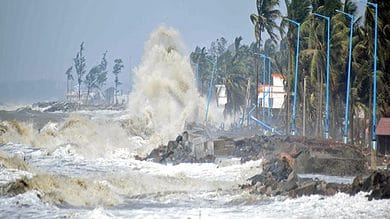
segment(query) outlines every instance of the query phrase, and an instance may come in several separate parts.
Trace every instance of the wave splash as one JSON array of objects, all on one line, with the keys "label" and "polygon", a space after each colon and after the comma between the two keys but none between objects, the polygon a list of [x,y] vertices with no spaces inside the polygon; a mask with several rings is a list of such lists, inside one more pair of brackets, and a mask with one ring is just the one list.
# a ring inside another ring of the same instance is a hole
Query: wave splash
[{"label": "wave splash", "polygon": [[178,32],[172,28],[164,26],[160,26],[157,30],[152,33],[145,46],[145,49],[141,64],[134,70],[135,74],[133,91],[130,95],[129,107],[131,115],[131,121],[142,121],[144,127],[140,126],[138,128],[146,129],[151,135],[151,139],[159,141],[160,144],[176,137],[178,133],[182,131],[186,122],[203,121],[205,101],[197,91],[193,72],[189,61],[184,52],[184,48]]},{"label": "wave splash", "polygon": [[[145,44],[144,53],[140,65],[134,69],[134,80],[133,91],[130,95],[128,111],[116,113],[108,117],[104,113],[94,112],[87,113],[83,112],[72,114],[62,122],[58,123],[49,122],[41,129],[34,128],[34,123],[14,121],[3,121],[0,125],[0,144],[9,142],[27,144],[46,149],[51,152],[65,145],[71,145],[75,152],[86,158],[95,159],[101,157],[110,157],[113,151],[120,149],[126,149],[130,157],[136,154],[144,156],[156,147],[173,139],[184,130],[186,123],[197,122],[204,123],[206,99],[197,92],[195,77],[189,59],[186,53],[178,31],[170,27],[160,26],[151,34],[150,38]],[[223,121],[221,112],[217,109],[216,104],[212,103],[210,107],[209,122],[216,121]]]}]

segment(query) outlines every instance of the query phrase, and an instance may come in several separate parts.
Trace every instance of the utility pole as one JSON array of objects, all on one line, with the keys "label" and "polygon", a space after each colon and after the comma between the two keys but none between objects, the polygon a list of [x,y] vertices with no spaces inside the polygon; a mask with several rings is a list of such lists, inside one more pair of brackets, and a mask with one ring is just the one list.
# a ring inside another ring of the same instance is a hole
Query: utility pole
[{"label": "utility pole", "polygon": [[259,109],[259,100],[258,95],[259,97],[258,93],[259,85],[259,60],[260,60],[258,55],[259,54],[255,53],[255,60],[256,76],[256,83],[255,90],[256,96],[256,100],[255,113],[257,119],[258,117],[259,111],[258,107]]},{"label": "utility pole", "polygon": [[297,89],[298,73],[299,55],[300,37],[300,23],[297,22],[293,20],[287,18],[283,18],[287,21],[297,26],[297,39],[295,59],[295,65],[294,84],[294,96],[293,103],[292,122],[291,134],[294,135],[296,134],[296,111],[297,93]]},{"label": "utility pole", "polygon": [[369,2],[364,0],[360,0],[360,2],[365,4],[367,8],[369,6],[370,6],[374,8],[375,13],[374,22],[374,41],[373,68],[374,73],[373,74],[373,86],[372,111],[372,129],[371,154],[371,165],[373,169],[376,169],[376,153],[377,149],[376,132],[376,112],[377,102],[376,104],[377,98],[377,55],[378,33],[378,5],[377,3]]},{"label": "utility pole", "polygon": [[329,87],[330,71],[329,67],[330,57],[330,17],[325,16],[317,13],[313,13],[314,15],[319,17],[325,19],[327,26],[327,42],[326,63],[326,97],[325,116],[325,139],[328,139],[329,137]]},{"label": "utility pole", "polygon": [[345,110],[344,129],[344,134],[343,138],[344,144],[347,144],[348,140],[348,127],[349,119],[348,121],[349,109],[349,102],[350,90],[351,66],[351,62],[352,56],[351,58],[352,47],[353,27],[354,20],[354,16],[351,14],[349,14],[339,10],[336,10],[336,12],[340,13],[350,18],[350,34],[349,41],[348,60],[348,66],[347,83],[346,102]]}]

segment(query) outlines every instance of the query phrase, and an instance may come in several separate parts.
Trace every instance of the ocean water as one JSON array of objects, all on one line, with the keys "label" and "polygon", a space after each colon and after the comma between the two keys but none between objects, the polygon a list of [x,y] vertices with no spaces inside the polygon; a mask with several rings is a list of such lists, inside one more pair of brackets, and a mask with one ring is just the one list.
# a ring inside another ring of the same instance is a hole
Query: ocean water
[{"label": "ocean water", "polygon": [[[36,121],[0,121],[0,218],[390,218],[390,200],[380,200],[368,201],[363,192],[353,196],[340,193],[330,198],[316,195],[292,199],[282,196],[270,197],[251,194],[247,191],[239,189],[239,185],[247,183],[247,179],[262,172],[262,160],[252,161],[240,164],[234,160],[220,167],[215,163],[167,165],[135,160],[135,156],[143,156],[159,145],[165,144],[182,132],[187,122],[204,122],[206,99],[201,97],[196,89],[193,71],[180,39],[180,34],[172,28],[161,26],[154,31],[145,46],[144,56],[139,66],[135,69],[134,91],[131,95],[128,109],[124,111],[81,111],[74,113],[55,114],[64,118],[58,122],[49,122],[43,127],[36,128]],[[210,125],[224,121],[227,128],[230,118],[224,118],[213,102],[210,109],[209,120]],[[305,175],[301,177],[315,177],[329,181],[349,183],[352,178],[315,175]],[[25,184],[26,192],[6,192],[22,180]]]},{"label": "ocean water", "polygon": [[[146,161],[139,161],[129,158],[114,157],[110,158],[86,159],[72,153],[71,147],[66,145],[49,154],[43,149],[37,149],[27,145],[9,143],[0,146],[0,150],[3,156],[11,156],[15,155],[27,164],[28,170],[23,171],[11,168],[0,167],[0,186],[24,177],[30,178],[37,177],[37,184],[32,183],[32,189],[22,194],[14,195],[4,194],[0,196],[0,218],[57,218],[61,217],[70,218],[286,218],[316,218],[320,217],[333,218],[388,218],[390,210],[390,200],[378,200],[368,201],[364,193],[360,193],[355,196],[340,193],[330,197],[315,195],[293,199],[281,196],[271,197],[250,194],[246,191],[239,189],[237,185],[246,183],[246,179],[253,175],[261,172],[261,160],[228,166],[219,167],[215,164],[181,164],[174,166],[157,164]],[[334,181],[341,177],[325,177]]]}]

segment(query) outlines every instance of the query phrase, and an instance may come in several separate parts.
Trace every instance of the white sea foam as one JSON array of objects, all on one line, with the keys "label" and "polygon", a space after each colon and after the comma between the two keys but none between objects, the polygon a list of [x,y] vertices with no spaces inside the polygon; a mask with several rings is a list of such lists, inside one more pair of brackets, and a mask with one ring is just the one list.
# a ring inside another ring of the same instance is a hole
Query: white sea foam
[{"label": "white sea foam", "polygon": [[[40,130],[36,130],[31,123],[1,122],[0,143],[14,142],[0,146],[0,150],[11,155],[16,155],[28,165],[28,171],[0,167],[0,185],[26,177],[34,180],[28,181],[31,191],[11,197],[0,195],[0,218],[20,217],[55,218],[61,217],[80,218],[247,218],[297,218],[340,217],[383,218],[388,217],[390,210],[390,200],[370,201],[361,193],[355,196],[337,193],[334,197],[313,196],[291,199],[284,197],[270,198],[249,193],[238,189],[238,185],[245,183],[248,178],[261,172],[261,160],[225,166],[213,164],[181,164],[174,166],[164,165],[131,159],[136,154],[145,154],[155,147],[173,138],[182,131],[186,122],[197,121],[204,121],[205,100],[200,97],[195,88],[193,73],[178,33],[174,29],[163,26],[154,31],[145,46],[145,53],[141,63],[136,69],[134,91],[131,95],[129,109],[124,112],[102,111],[94,112],[86,111],[72,115],[63,122],[57,123],[49,123]],[[221,121],[219,112],[211,109],[210,121]]]},{"label": "white sea foam", "polygon": [[[173,139],[183,131],[186,123],[195,122],[203,123],[205,118],[205,99],[199,95],[195,83],[194,74],[189,60],[178,32],[171,27],[161,26],[151,34],[150,39],[146,42],[144,54],[141,63],[135,69],[133,91],[129,96],[130,101],[128,110],[122,112],[108,111],[82,111],[72,114],[62,123],[49,123],[39,130],[34,129],[34,125],[30,123],[12,122],[3,122],[2,125],[7,129],[6,133],[0,135],[0,143],[10,142],[28,144],[47,149],[51,153],[63,145],[70,145],[72,151],[87,158],[94,159],[101,157],[117,156],[119,151],[129,154],[136,154],[144,156],[154,148]],[[210,123],[214,121],[223,121],[223,115],[221,111],[216,109],[214,101],[212,101],[208,119]]]},{"label": "white sea foam", "polygon": [[[164,26],[160,26],[157,30],[153,32],[146,44],[141,64],[134,70],[135,74],[133,91],[130,95],[130,102],[129,107],[133,121],[138,121],[136,124],[141,127],[147,129],[154,144],[166,143],[169,139],[174,139],[178,134],[182,132],[186,122],[203,122],[205,118],[205,99],[200,97],[196,87],[194,76],[188,57],[185,54],[184,48],[178,32],[172,28]],[[215,110],[211,110],[210,121],[222,113]]]},{"label": "white sea foam", "polygon": [[16,110],[20,108],[29,107],[32,105],[30,104],[16,103],[12,103],[11,102],[7,103],[0,103],[0,110],[8,111],[12,111]]},{"label": "white sea foam", "polygon": [[[0,216],[7,217],[15,214],[15,209],[21,209],[17,215],[24,217],[34,216],[49,217],[53,215],[80,218],[95,218],[99,217],[114,218],[184,218],[190,217],[213,218],[228,218],[249,217],[274,218],[287,217],[298,218],[339,217],[386,218],[390,210],[390,200],[380,200],[368,201],[363,193],[353,196],[341,193],[331,197],[325,197],[317,195],[292,199],[284,197],[268,198],[238,190],[237,185],[245,182],[248,177],[261,172],[261,161],[254,161],[243,164],[219,167],[215,164],[182,164],[175,166],[167,166],[159,164],[119,157],[101,158],[90,160],[68,151],[69,147],[65,145],[49,154],[41,149],[37,150],[26,145],[14,144],[0,145],[0,150],[12,154],[21,154],[27,162],[41,172],[46,172],[50,175],[40,175],[32,185],[41,190],[37,192],[32,191],[12,198],[6,197],[0,197],[2,212]],[[82,207],[77,209],[57,207],[51,204],[50,199],[55,201],[64,200],[73,205]],[[21,172],[17,171],[17,176],[12,178],[12,173],[7,173],[8,181],[16,180]],[[93,211],[83,206],[94,207]],[[51,195],[45,196],[46,192]],[[41,200],[38,196],[45,198]]]},{"label": "white sea foam", "polygon": [[[116,217],[147,218],[388,218],[390,210],[390,200],[368,201],[364,193],[360,193],[355,196],[350,196],[346,194],[340,193],[330,197],[325,197],[317,195],[300,197],[295,199],[284,198],[280,200],[274,200],[266,198],[262,200],[260,199],[253,204],[229,205],[228,202],[230,196],[225,194],[212,192],[204,197],[198,196],[194,197],[188,196],[180,198],[182,202],[188,201],[188,205],[181,205],[174,201],[172,202],[168,200],[167,207],[159,207],[147,206],[139,209],[123,210],[112,210],[104,209],[100,214]],[[171,196],[173,200],[182,194]],[[255,197],[255,195],[250,196]]]}]

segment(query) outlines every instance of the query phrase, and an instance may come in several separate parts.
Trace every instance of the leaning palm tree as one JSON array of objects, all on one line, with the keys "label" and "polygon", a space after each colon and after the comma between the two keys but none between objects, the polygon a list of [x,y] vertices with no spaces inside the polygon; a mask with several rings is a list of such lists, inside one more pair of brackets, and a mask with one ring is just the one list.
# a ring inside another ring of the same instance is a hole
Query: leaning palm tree
[{"label": "leaning palm tree", "polygon": [[276,41],[278,38],[277,33],[276,35],[275,30],[280,30],[280,28],[276,23],[276,19],[280,17],[281,17],[281,15],[280,11],[275,7],[279,5],[279,0],[257,0],[256,2],[257,10],[257,14],[251,14],[250,17],[252,24],[253,22],[255,33],[256,42],[259,49],[261,47],[260,46],[262,38],[262,33],[266,31],[272,40]]},{"label": "leaning palm tree", "polygon": [[70,91],[70,81],[73,81],[74,79],[72,74],[73,66],[69,67],[65,73],[67,76],[67,99]]},{"label": "leaning palm tree", "polygon": [[[259,52],[261,46],[262,34],[266,31],[271,39],[275,41],[278,39],[278,35],[275,32],[276,30],[281,31],[280,26],[276,24],[276,20],[281,17],[281,12],[275,7],[279,5],[279,0],[256,0],[257,14],[251,14],[250,19],[254,26],[255,35],[256,43],[256,51]],[[256,88],[259,83],[259,67],[258,62],[255,64],[256,68]],[[257,87],[256,90],[256,106],[259,106],[257,95]],[[256,116],[258,111],[256,107]]]}]

